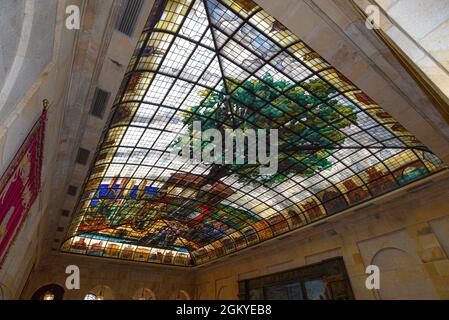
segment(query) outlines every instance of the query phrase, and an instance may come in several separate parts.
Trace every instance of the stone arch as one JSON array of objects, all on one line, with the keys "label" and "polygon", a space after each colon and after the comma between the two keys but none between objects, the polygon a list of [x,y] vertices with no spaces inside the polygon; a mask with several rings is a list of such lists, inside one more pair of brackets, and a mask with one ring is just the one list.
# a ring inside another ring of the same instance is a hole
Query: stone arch
[{"label": "stone arch", "polygon": [[191,300],[190,294],[187,291],[183,290],[179,290],[176,292],[174,292],[172,296],[174,300]]},{"label": "stone arch", "polygon": [[91,300],[114,300],[115,296],[113,291],[109,286],[103,285],[97,285],[86,293],[85,300],[87,295],[92,295],[96,298],[94,299],[88,299]]},{"label": "stone arch", "polygon": [[35,291],[31,298],[31,300],[63,300],[64,294],[65,291],[63,287],[58,284],[52,283],[40,287],[40,288]]},{"label": "stone arch", "polygon": [[137,289],[132,298],[134,300],[156,300],[156,296],[153,290],[150,290],[152,289],[142,287],[142,288]]},{"label": "stone arch", "polygon": [[224,300],[227,299],[227,290],[228,286],[224,285],[222,286],[217,290],[216,299],[220,300]]},{"label": "stone arch", "polygon": [[393,247],[387,247],[379,250],[372,256],[371,264],[379,267],[380,271],[380,288],[377,292],[378,298],[387,300],[396,299],[431,299],[438,298],[434,290],[432,282],[423,270],[421,261],[419,261],[405,250]]},{"label": "stone arch", "polygon": [[194,297],[193,299],[198,300],[205,299],[205,296],[207,296],[207,286],[205,284],[201,284],[197,286],[196,286],[195,290]]}]

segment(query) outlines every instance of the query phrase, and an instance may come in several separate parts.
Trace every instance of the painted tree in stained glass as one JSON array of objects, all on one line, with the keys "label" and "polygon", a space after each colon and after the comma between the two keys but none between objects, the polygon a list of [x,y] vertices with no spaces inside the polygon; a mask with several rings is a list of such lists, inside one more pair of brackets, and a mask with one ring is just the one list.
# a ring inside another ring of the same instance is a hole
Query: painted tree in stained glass
[{"label": "painted tree in stained glass", "polygon": [[[201,130],[218,129],[224,137],[226,129],[234,130],[238,128],[244,131],[250,129],[277,129],[279,138],[278,147],[278,168],[277,173],[267,176],[260,176],[259,171],[261,164],[258,158],[255,164],[224,164],[216,163],[212,164],[208,179],[213,181],[232,174],[238,175],[240,181],[261,183],[268,185],[285,181],[289,177],[297,175],[304,177],[312,175],[316,172],[330,167],[331,163],[328,158],[334,148],[344,142],[344,135],[340,130],[354,123],[357,117],[352,107],[339,104],[336,99],[328,99],[337,91],[318,78],[305,82],[302,87],[283,80],[276,82],[270,74],[265,74],[263,79],[247,80],[242,83],[231,79],[227,79],[220,92],[210,91],[203,92],[205,99],[203,103],[191,107],[184,117],[184,122],[188,127],[189,134],[193,136],[193,124],[196,120],[201,123]],[[218,142],[213,141],[202,141],[201,150],[193,150],[193,152],[202,152],[205,148],[212,149],[210,145]],[[221,139],[222,159],[226,149],[225,140]],[[248,143],[245,143],[244,153],[246,158],[248,151]],[[181,142],[180,138],[173,146],[178,147]],[[236,152],[235,144],[233,152]]]}]

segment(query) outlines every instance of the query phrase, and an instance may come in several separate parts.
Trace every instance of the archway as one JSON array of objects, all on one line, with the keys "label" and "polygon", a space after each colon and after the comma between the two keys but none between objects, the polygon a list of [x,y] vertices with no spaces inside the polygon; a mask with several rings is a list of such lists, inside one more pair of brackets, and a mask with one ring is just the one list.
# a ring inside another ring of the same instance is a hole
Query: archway
[{"label": "archway", "polygon": [[228,295],[228,292],[226,291],[229,291],[227,286],[221,286],[218,290],[217,292],[216,299],[221,300],[226,300]]},{"label": "archway", "polygon": [[44,286],[43,286],[37,290],[35,292],[31,298],[31,300],[63,300],[64,292],[64,288],[61,286],[57,284],[48,284]]},{"label": "archway", "polygon": [[132,298],[134,300],[156,300],[156,298],[155,294],[152,289],[146,288],[139,288],[134,294]]},{"label": "archway", "polygon": [[434,299],[438,298],[434,291],[432,283],[424,272],[419,261],[414,258],[405,251],[397,248],[390,247],[382,249],[375,254],[372,260],[372,264],[378,266],[380,270],[380,288],[378,292],[380,299],[384,299],[388,300],[395,299]]},{"label": "archway", "polygon": [[114,295],[113,291],[109,286],[103,285],[98,285],[92,289],[85,295],[84,300],[114,300]]},{"label": "archway", "polygon": [[191,298],[189,294],[184,290],[179,290],[176,294],[175,292],[174,299],[177,300],[191,300]]}]

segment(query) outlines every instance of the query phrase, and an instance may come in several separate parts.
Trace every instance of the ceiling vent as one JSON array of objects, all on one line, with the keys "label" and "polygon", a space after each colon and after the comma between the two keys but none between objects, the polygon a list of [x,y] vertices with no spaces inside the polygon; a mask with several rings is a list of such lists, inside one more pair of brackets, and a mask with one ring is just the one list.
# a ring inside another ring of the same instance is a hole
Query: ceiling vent
[{"label": "ceiling vent", "polygon": [[75,196],[77,192],[77,187],[72,185],[69,185],[67,193],[72,196]]},{"label": "ceiling vent", "polygon": [[104,114],[106,107],[110,94],[110,93],[106,91],[99,88],[96,88],[94,95],[94,97],[90,111],[90,114],[100,118],[102,118]]},{"label": "ceiling vent", "polygon": [[78,150],[76,161],[78,164],[85,165],[87,164],[90,153],[90,151],[86,149],[80,147]]},{"label": "ceiling vent", "polygon": [[136,23],[138,19],[141,8],[143,4],[143,0],[123,0],[120,9],[116,25],[116,29],[121,32],[129,36],[133,34]]}]

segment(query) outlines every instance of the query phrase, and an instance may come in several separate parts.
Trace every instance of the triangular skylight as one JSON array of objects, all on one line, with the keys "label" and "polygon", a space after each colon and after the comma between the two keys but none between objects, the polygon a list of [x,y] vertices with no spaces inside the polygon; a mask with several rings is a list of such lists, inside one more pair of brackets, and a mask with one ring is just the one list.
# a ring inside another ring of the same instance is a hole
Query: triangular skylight
[{"label": "triangular skylight", "polygon": [[[341,211],[429,175],[443,168],[441,161],[366,95],[285,27],[250,0],[178,0],[167,2],[159,20],[149,22],[139,41],[116,101],[113,113],[86,182],[62,251],[121,259],[188,266],[197,265],[261,242]],[[270,175],[259,176],[260,165],[240,164],[226,165],[191,162],[174,156],[173,150],[181,136],[191,134],[193,121],[200,121],[204,129],[278,129],[278,172]]]}]

